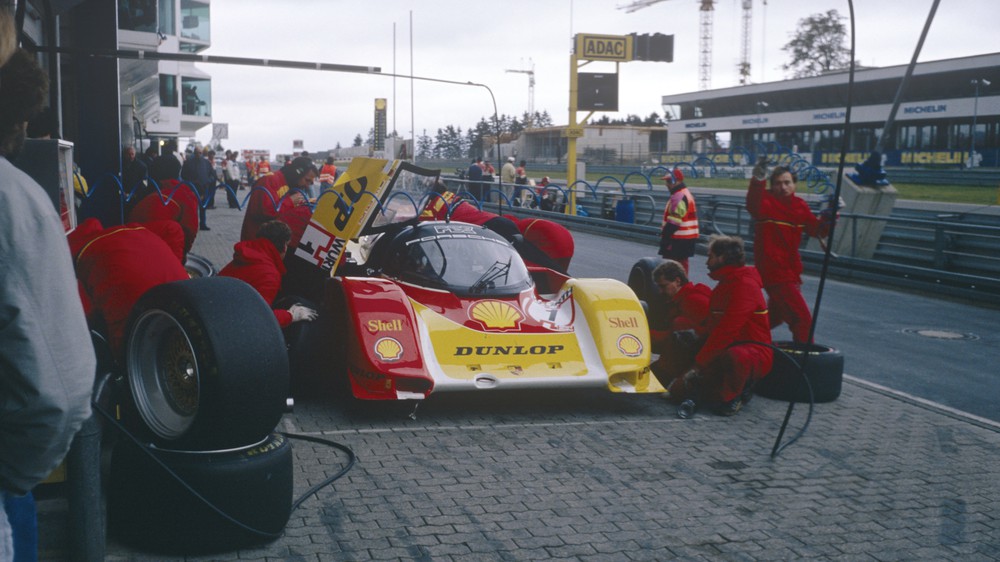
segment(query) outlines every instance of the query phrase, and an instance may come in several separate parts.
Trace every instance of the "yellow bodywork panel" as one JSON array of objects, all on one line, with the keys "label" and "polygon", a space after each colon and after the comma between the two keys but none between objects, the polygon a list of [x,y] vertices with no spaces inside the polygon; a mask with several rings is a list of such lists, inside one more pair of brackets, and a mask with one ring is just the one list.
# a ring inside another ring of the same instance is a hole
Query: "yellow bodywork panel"
[{"label": "yellow bodywork panel", "polygon": [[570,377],[587,375],[587,369],[575,336],[572,332],[540,334],[527,334],[519,332],[484,332],[463,326],[435,312],[415,301],[411,301],[414,310],[427,327],[438,364],[446,376],[460,380],[472,380],[480,373],[488,373],[500,378],[518,378],[522,379],[559,376]]},{"label": "yellow bodywork panel", "polygon": [[661,392],[665,390],[649,369],[650,359],[650,347],[649,330],[644,310],[632,290],[620,281],[609,279],[570,279],[565,286],[572,289],[578,309],[582,311],[609,378],[609,389],[613,391]]}]

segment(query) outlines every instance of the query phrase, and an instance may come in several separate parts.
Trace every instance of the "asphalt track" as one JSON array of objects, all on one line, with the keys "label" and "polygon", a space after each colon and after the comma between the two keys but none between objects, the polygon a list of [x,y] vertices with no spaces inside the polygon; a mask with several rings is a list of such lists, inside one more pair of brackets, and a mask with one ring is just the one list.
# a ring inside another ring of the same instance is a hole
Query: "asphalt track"
[{"label": "asphalt track", "polygon": [[[820,307],[815,342],[841,349],[845,357],[845,372],[852,376],[983,418],[1000,422],[1000,310],[936,297],[827,279]],[[576,251],[570,267],[570,274],[577,277],[610,277],[625,282],[633,263],[643,256],[656,256],[656,248],[647,244],[577,231],[573,233]],[[692,280],[714,286],[707,274],[704,255],[696,255],[690,260]],[[814,308],[820,278],[804,275],[803,291],[810,308]],[[790,332],[783,325],[773,332],[775,340],[791,340]]]}]

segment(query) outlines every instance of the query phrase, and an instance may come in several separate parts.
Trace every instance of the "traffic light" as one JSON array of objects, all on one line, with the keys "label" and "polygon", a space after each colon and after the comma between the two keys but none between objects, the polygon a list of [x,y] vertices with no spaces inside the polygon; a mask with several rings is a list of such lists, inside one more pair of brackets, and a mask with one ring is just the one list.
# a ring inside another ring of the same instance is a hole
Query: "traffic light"
[{"label": "traffic light", "polygon": [[673,62],[673,48],[674,36],[657,33],[651,34],[631,34],[633,38],[633,60],[646,61],[669,62]]}]

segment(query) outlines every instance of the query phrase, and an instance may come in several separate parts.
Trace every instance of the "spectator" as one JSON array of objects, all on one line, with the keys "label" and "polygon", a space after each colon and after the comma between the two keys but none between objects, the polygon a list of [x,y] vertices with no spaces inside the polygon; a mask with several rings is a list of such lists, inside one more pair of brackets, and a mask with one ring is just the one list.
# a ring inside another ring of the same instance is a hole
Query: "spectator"
[{"label": "spectator", "polygon": [[651,319],[650,335],[652,351],[661,355],[651,366],[653,373],[668,391],[666,397],[671,396],[670,388],[676,378],[690,369],[694,364],[694,358],[708,332],[706,324],[708,318],[711,289],[703,284],[690,282],[682,265],[674,260],[665,260],[653,270],[652,277],[663,297],[665,306],[656,306],[652,303],[648,303],[652,310],[664,317]]},{"label": "spectator", "polygon": [[320,189],[320,197],[326,191],[332,188],[336,180],[337,174],[337,168],[334,164],[334,159],[332,156],[327,158],[319,173]]},{"label": "spectator", "polygon": [[492,177],[496,174],[495,168],[490,161],[486,160],[487,161],[483,161],[482,166],[484,177],[490,177],[490,181],[492,181]]},{"label": "spectator", "polygon": [[136,203],[148,193],[146,182],[146,177],[148,173],[147,167],[140,161],[136,157],[136,151],[134,147],[128,146],[123,149],[122,154],[122,171],[121,175],[122,187],[125,195],[128,199],[126,206],[125,214],[127,215],[131,209]]},{"label": "spectator", "polygon": [[699,228],[695,200],[685,184],[683,173],[676,168],[672,171],[668,171],[662,178],[669,190],[671,195],[666,205],[662,222],[659,254],[666,259],[670,259],[679,262],[688,273],[688,259],[694,255],[697,242],[699,238]]},{"label": "spectator", "polygon": [[96,362],[83,311],[76,294],[72,265],[60,218],[44,188],[8,161],[19,151],[26,133],[25,124],[40,110],[47,97],[48,81],[32,54],[17,48],[14,17],[6,7],[0,7],[0,265],[0,435],[0,559],[37,559],[37,522],[30,491],[61,462],[82,422],[89,417]]},{"label": "spectator", "polygon": [[515,165],[514,166],[515,159],[513,156],[509,156],[501,169],[501,190],[506,198],[509,200],[512,196],[514,184],[517,177]]},{"label": "spectator", "polygon": [[203,157],[208,165],[208,185],[206,191],[206,196],[207,202],[206,209],[215,209],[214,201],[218,185],[218,175],[215,157],[216,153],[212,149],[208,149],[203,152]]},{"label": "spectator", "polygon": [[247,179],[248,185],[252,187],[256,183],[257,175],[257,163],[252,155],[251,156],[247,156],[245,164],[247,171]]},{"label": "spectator", "polygon": [[[282,279],[286,271],[284,260],[292,233],[290,227],[279,220],[271,220],[261,225],[257,232],[257,238],[235,243],[233,260],[220,271],[219,275],[241,279],[255,288],[269,305],[273,305],[282,284]],[[279,324],[283,328],[294,322],[315,320],[317,314],[315,310],[295,303],[287,310],[274,308],[274,313]]]},{"label": "spectator", "polygon": [[239,202],[235,193],[239,190],[242,180],[242,175],[239,167],[236,161],[237,153],[234,151],[226,150],[226,159],[223,165],[223,172],[228,208],[233,209],[239,209]]},{"label": "spectator", "polygon": [[199,206],[200,230],[210,230],[206,222],[206,216],[205,209],[210,195],[209,190],[211,168],[202,156],[201,148],[195,147],[192,156],[185,160],[181,172],[181,178],[194,186],[199,196]]},{"label": "spectator", "polygon": [[156,145],[151,145],[146,149],[142,155],[138,157],[141,162],[146,166],[148,170],[152,163],[158,156],[158,151]]},{"label": "spectator", "polygon": [[480,202],[484,201],[484,186],[482,182],[483,175],[482,158],[474,158],[467,171],[466,178],[468,181],[468,190],[475,199]]},{"label": "spectator", "polygon": [[134,305],[147,290],[159,284],[190,278],[183,264],[184,231],[176,221],[168,220],[154,221],[144,224],[131,223],[104,229],[96,219],[88,219],[67,236],[75,262],[77,278],[80,284],[81,298],[91,326],[106,335],[113,351],[119,357],[123,351],[126,323]]},{"label": "spectator", "polygon": [[159,220],[171,220],[177,222],[183,230],[184,239],[182,263],[190,251],[199,229],[199,213],[200,209],[198,195],[186,184],[181,184],[177,178],[181,167],[171,155],[155,158],[150,170],[150,176],[159,188],[159,192],[154,191],[137,202],[127,218],[127,222],[143,224]]},{"label": "spectator", "polygon": [[795,195],[797,175],[786,167],[776,167],[770,175],[770,190],[766,190],[767,160],[765,156],[756,163],[746,198],[746,206],[755,223],[754,251],[755,265],[759,272],[768,296],[768,306],[772,328],[787,322],[795,342],[808,343],[812,320],[810,311],[801,293],[801,273],[803,269],[799,249],[804,231],[811,236],[823,237],[830,225],[831,212],[824,211],[822,220],[813,214],[807,203]]},{"label": "spectator", "polygon": [[256,175],[256,179],[258,180],[272,173],[270,163],[268,158],[264,156],[260,156],[255,168]]},{"label": "spectator", "polygon": [[673,386],[672,393],[677,399],[692,398],[696,403],[705,402],[718,404],[718,413],[725,416],[735,415],[752,396],[752,384],[770,372],[773,357],[767,307],[762,293],[762,283],[756,268],[746,266],[743,242],[739,237],[713,236],[709,245],[707,262],[710,277],[719,282],[711,293],[709,302],[708,337],[695,358],[695,367]]}]

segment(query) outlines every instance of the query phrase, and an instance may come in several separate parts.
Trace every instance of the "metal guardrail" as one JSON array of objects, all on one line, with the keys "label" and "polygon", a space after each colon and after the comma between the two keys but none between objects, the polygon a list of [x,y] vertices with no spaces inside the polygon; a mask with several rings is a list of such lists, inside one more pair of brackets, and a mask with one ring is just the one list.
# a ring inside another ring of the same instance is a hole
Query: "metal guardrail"
[{"label": "metal guardrail", "polygon": [[[841,213],[837,228],[849,230],[850,248],[856,248],[860,221],[882,220],[886,225],[872,259],[858,258],[855,251],[835,256],[831,261],[830,273],[838,278],[869,281],[942,295],[1000,304],[1000,226],[957,221],[954,215],[941,215],[934,219]],[[659,214],[664,200],[648,190],[623,188],[619,191],[586,192],[577,202],[592,216],[575,216],[503,204],[504,212],[550,219],[582,231],[625,238],[654,245],[658,244],[660,227]],[[701,195],[698,200],[704,252],[705,237],[715,233],[742,236],[752,250],[753,236],[752,220],[745,208],[742,196]],[[619,222],[607,215],[611,206],[606,199],[634,198],[636,202],[635,215],[640,224]],[[801,253],[806,271],[818,272],[824,259],[823,253],[803,247]],[[484,208],[493,211],[500,209],[495,201]]]}]

